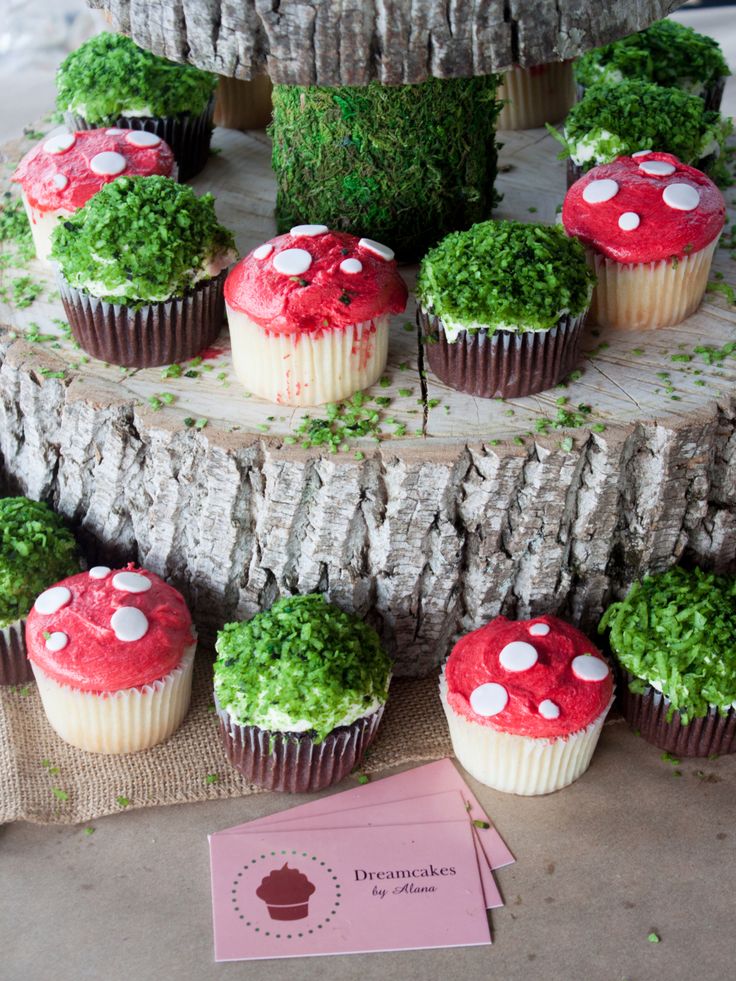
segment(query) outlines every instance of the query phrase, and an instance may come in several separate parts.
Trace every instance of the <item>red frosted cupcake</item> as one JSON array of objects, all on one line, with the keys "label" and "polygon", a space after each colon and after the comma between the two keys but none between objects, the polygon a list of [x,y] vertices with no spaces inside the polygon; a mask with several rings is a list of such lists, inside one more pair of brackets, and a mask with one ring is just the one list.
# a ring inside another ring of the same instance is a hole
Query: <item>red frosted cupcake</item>
[{"label": "red frosted cupcake", "polygon": [[302,406],[338,401],[376,382],[386,366],[390,315],[405,311],[408,290],[396,267],[393,250],[374,241],[328,230],[325,225],[301,225],[258,247],[238,263],[225,281],[225,296],[234,367],[239,379],[250,392],[275,403]]},{"label": "red frosted cupcake", "polygon": [[26,646],[49,722],[63,740],[91,752],[122,753],[143,750],[169,737],[182,722],[189,704],[196,639],[187,607],[180,593],[153,573],[130,566],[117,572],[102,565],[66,579],[39,595],[27,619]]},{"label": "red frosted cupcake", "polygon": [[725,221],[725,203],[719,190],[706,175],[665,152],[644,151],[592,169],[570,187],[563,204],[562,219],[567,234],[578,237],[586,246],[589,262],[598,280],[593,294],[590,319],[601,325],[625,329],[657,328],[677,324],[694,312],[702,300],[717,242]]},{"label": "red frosted cupcake", "polygon": [[308,917],[309,898],[315,891],[315,887],[305,875],[296,869],[291,869],[286,862],[281,868],[273,871],[262,880],[255,894],[265,902],[271,919],[283,921],[292,921]]},{"label": "red frosted cupcake", "polygon": [[176,168],[173,153],[167,144],[153,133],[117,128],[57,133],[40,143],[22,159],[11,179],[21,184],[23,201],[28,215],[37,256],[41,260],[48,261],[51,249],[51,234],[59,219],[67,217],[80,208],[106,184],[120,176],[149,175],[176,176]]}]

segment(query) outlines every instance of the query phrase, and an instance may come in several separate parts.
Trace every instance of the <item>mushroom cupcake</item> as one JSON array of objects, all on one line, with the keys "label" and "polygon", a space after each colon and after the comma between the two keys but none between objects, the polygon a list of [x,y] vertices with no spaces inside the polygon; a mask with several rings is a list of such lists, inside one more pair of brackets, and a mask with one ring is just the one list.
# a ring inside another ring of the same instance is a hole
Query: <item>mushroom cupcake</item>
[{"label": "mushroom cupcake", "polygon": [[57,133],[39,144],[22,159],[11,179],[21,185],[23,202],[28,216],[37,256],[42,261],[48,261],[51,249],[51,235],[59,219],[67,218],[82,206],[106,184],[122,175],[160,175],[175,178],[176,166],[171,148],[155,134],[142,131],[111,128],[105,129]]},{"label": "mushroom cupcake", "polygon": [[60,293],[74,337],[88,354],[105,362],[139,368],[172,363],[194,356],[218,337],[224,318],[223,286],[226,268],[236,257],[232,234],[217,221],[212,195],[197,196],[190,187],[177,184],[166,177],[121,177],[106,186],[73,215],[57,226],[53,232],[51,258],[60,263]]},{"label": "mushroom cupcake", "polygon": [[48,721],[62,739],[86,751],[102,753],[127,753],[146,749],[170,737],[182,722],[189,706],[196,641],[190,615],[181,594],[154,574],[130,565],[121,571],[99,566],[64,580],[39,594],[28,617],[26,631],[27,649]]},{"label": "mushroom cupcake", "polygon": [[607,661],[579,630],[553,616],[547,615],[526,621],[511,621],[500,615],[485,626],[460,638],[446,661],[440,683],[440,693],[456,757],[471,775],[493,789],[523,795],[539,795],[555,791],[575,781],[588,767],[613,697],[613,678]]},{"label": "mushroom cupcake", "polygon": [[252,251],[233,268],[225,282],[225,295],[235,373],[247,390],[271,402],[296,406],[310,406],[339,401],[375,383],[386,367],[390,316],[405,311],[408,289],[398,271],[392,250],[380,243],[343,232],[329,231],[325,225],[298,225]]},{"label": "mushroom cupcake", "polygon": [[714,252],[725,221],[725,202],[717,186],[704,174],[667,153],[642,151],[591,170],[570,188],[563,203],[562,220],[566,232],[583,242],[597,281],[592,300],[591,320],[602,326],[624,329],[647,329],[675,325],[693,313],[702,301]]}]

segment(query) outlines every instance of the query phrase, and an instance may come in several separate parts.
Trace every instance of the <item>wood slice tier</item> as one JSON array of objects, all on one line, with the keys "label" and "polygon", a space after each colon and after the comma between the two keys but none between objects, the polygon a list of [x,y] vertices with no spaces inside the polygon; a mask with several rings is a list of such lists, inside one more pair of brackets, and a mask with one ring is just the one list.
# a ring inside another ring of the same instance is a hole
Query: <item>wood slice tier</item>
[{"label": "wood slice tier", "polygon": [[418,83],[431,76],[445,78],[488,74],[518,65],[525,67],[572,58],[587,50],[642,29],[681,6],[684,0],[622,0],[610,5],[591,4],[586,0],[469,0],[359,0],[290,0],[280,3],[246,0],[240,3],[207,0],[88,0],[89,5],[109,12],[114,28],[129,34],[140,46],[173,60],[187,62],[223,75],[246,80],[267,72],[275,84],[362,85],[376,79],[385,84]]},{"label": "wood slice tier", "polygon": [[[226,328],[201,365],[186,365],[181,378],[164,378],[162,369],[124,370],[93,361],[84,363],[56,319],[64,316],[52,279],[34,260],[29,270],[45,284],[44,295],[22,310],[3,299],[0,320],[8,325],[0,343],[0,448],[6,488],[49,500],[78,529],[93,561],[136,560],[181,587],[205,636],[229,619],[254,614],[284,592],[326,591],[330,599],[369,618],[378,627],[402,674],[426,674],[441,662],[454,638],[501,612],[515,617],[555,611],[592,630],[604,605],[645,572],[663,570],[684,557],[724,571],[736,567],[736,360],[722,351],[736,336],[736,311],[720,293],[709,293],[699,313],[675,328],[647,333],[586,332],[578,377],[563,388],[505,402],[477,399],[448,390],[425,369],[411,310],[393,321],[389,363],[383,382],[368,392],[381,418],[380,442],[362,438],[335,455],[301,447],[296,430],[306,414],[323,419],[324,410],[294,410],[248,398],[233,376]],[[265,136],[217,129],[213,141],[220,150],[193,184],[200,191],[213,190],[221,219],[234,229],[242,253],[273,235],[274,184]],[[499,189],[505,197],[496,215],[553,222],[565,190],[565,170],[551,138],[540,130],[503,133]],[[727,248],[720,248],[714,267],[734,282],[734,266]],[[16,160],[30,145],[26,139],[6,148],[6,160]],[[581,427],[557,428],[553,422],[562,409]],[[16,272],[6,269],[3,283],[10,294]],[[205,428],[188,427],[184,420],[208,419]],[[162,393],[174,403],[154,410],[160,403]]]}]

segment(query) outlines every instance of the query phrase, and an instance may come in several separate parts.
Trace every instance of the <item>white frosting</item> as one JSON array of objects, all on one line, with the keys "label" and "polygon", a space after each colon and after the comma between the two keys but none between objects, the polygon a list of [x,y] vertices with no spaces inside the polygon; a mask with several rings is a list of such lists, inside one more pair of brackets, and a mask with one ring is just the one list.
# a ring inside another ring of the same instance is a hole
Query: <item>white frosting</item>
[{"label": "white frosting", "polygon": [[310,268],[312,261],[312,257],[306,250],[298,248],[291,248],[278,253],[273,260],[273,266],[276,271],[284,275],[291,276],[297,276],[305,272]]},{"label": "white frosting", "polygon": [[131,130],[126,137],[126,142],[138,147],[147,148],[156,147],[162,143],[161,138],[154,133],[142,130]]},{"label": "white frosting", "polygon": [[43,147],[44,151],[51,154],[59,154],[65,152],[74,145],[76,138],[73,133],[63,132],[51,137],[44,142]]},{"label": "white frosting", "polygon": [[66,633],[59,631],[50,633],[45,642],[46,649],[53,652],[57,652],[62,650],[67,646],[69,639]]},{"label": "white frosting", "polygon": [[615,156],[623,152],[624,144],[620,139],[606,129],[597,128],[584,135],[573,147],[571,153],[571,158],[575,164],[581,165],[590,161],[598,161],[604,153],[603,147],[605,143],[607,155],[613,152]]},{"label": "white frosting", "polygon": [[117,590],[130,593],[142,593],[150,590],[152,583],[148,578],[140,574],[126,571],[117,573],[113,578],[112,585]]},{"label": "white frosting", "polygon": [[608,677],[609,671],[608,665],[601,659],[589,654],[583,654],[575,657],[572,662],[572,668],[573,672],[578,679],[583,681],[598,682],[603,680]]},{"label": "white frosting", "polygon": [[538,659],[538,654],[534,646],[524,641],[513,641],[505,646],[501,651],[499,656],[499,660],[502,667],[511,672],[522,672],[528,670],[536,664]]},{"label": "white frosting", "polygon": [[270,243],[265,243],[254,249],[253,254],[254,258],[258,260],[262,260],[268,257],[275,247]]},{"label": "white frosting", "polygon": [[106,130],[106,134],[113,136],[122,135],[129,131],[128,130],[120,128],[113,127]]},{"label": "white frosting", "polygon": [[582,196],[585,201],[590,204],[603,203],[612,199],[619,192],[619,185],[615,180],[608,178],[590,181],[583,190]]},{"label": "white frosting", "polygon": [[126,642],[133,642],[139,640],[147,633],[149,626],[147,618],[142,611],[134,607],[121,607],[113,613],[110,623],[117,639]]},{"label": "white frosting", "polygon": [[69,184],[69,178],[65,175],[60,173],[56,173],[52,179],[53,186],[60,191],[64,190]]},{"label": "white frosting", "polygon": [[93,172],[100,176],[116,176],[125,170],[127,166],[126,158],[121,154],[115,151],[104,151],[95,155],[90,162],[90,167]]},{"label": "white frosting", "polygon": [[95,579],[103,579],[107,577],[111,571],[110,567],[104,566],[94,566],[89,571],[89,577]]},{"label": "white frosting", "polygon": [[37,598],[34,604],[34,608],[40,615],[51,615],[56,613],[70,602],[72,594],[68,588],[63,586],[56,586],[48,589],[41,593]]},{"label": "white frosting", "polygon": [[632,231],[638,228],[640,224],[640,216],[634,212],[625,212],[620,215],[618,222],[619,228],[624,231]]},{"label": "white frosting", "polygon": [[649,155],[653,151],[649,150],[640,150],[634,152],[631,154],[632,158],[636,158]]},{"label": "white frosting", "polygon": [[[255,722],[241,724],[256,724],[259,728],[274,732],[305,732],[314,729],[314,724],[303,718],[295,718],[274,705],[259,704],[257,711],[253,714]],[[365,717],[378,710],[384,702],[376,698],[367,707],[362,701],[353,703],[347,707],[341,719],[336,722],[334,727],[352,725],[357,719]],[[227,711],[233,718],[237,718],[237,706],[227,706]]]},{"label": "white frosting", "polygon": [[342,261],[339,268],[342,272],[350,274],[356,274],[361,272],[363,268],[362,262],[355,258],[349,258]]},{"label": "white frosting", "polygon": [[307,236],[314,237],[326,233],[328,230],[328,226],[321,224],[303,224],[294,226],[290,230],[290,234],[293,236]]},{"label": "white frosting", "polygon": [[504,686],[497,683],[485,683],[474,689],[469,698],[471,707],[476,714],[485,717],[490,717],[499,714],[506,706],[508,702],[508,693]]},{"label": "white frosting", "polygon": [[654,160],[649,161],[644,161],[639,164],[639,169],[644,173],[651,176],[668,176],[675,172],[676,167],[670,163],[664,161]]},{"label": "white frosting", "polygon": [[365,238],[361,238],[358,245],[377,255],[381,258],[387,261],[393,260],[395,253],[391,248],[386,246],[381,243],[371,239]]},{"label": "white frosting", "polygon": [[538,709],[539,714],[546,719],[553,720],[558,718],[560,714],[560,707],[550,699],[545,699],[539,704]]},{"label": "white frosting", "polygon": [[530,635],[535,636],[547,636],[550,632],[550,627],[548,624],[539,622],[531,625],[529,629]]},{"label": "white frosting", "polygon": [[672,183],[665,187],[663,193],[663,201],[669,207],[676,210],[689,211],[696,209],[700,202],[700,197],[699,193],[695,188],[688,184],[682,183]]}]

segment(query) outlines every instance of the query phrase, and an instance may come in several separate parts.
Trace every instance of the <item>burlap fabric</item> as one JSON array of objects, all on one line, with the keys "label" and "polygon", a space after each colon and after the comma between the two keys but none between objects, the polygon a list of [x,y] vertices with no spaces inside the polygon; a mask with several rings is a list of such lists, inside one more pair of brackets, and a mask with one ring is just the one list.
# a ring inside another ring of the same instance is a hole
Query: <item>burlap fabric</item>
[{"label": "burlap fabric", "polygon": [[[48,724],[34,683],[15,688],[0,688],[0,823],[23,819],[37,823],[78,823],[125,809],[244,796],[258,791],[230,768],[221,745],[212,695],[211,664],[201,650],[195,666],[191,708],[181,728],[168,742],[141,753],[113,756],[86,753],[63,742]],[[401,679],[394,681],[378,736],[360,770],[368,774],[402,763],[427,761],[448,755],[452,749],[438,695],[437,678],[423,679]]]}]

